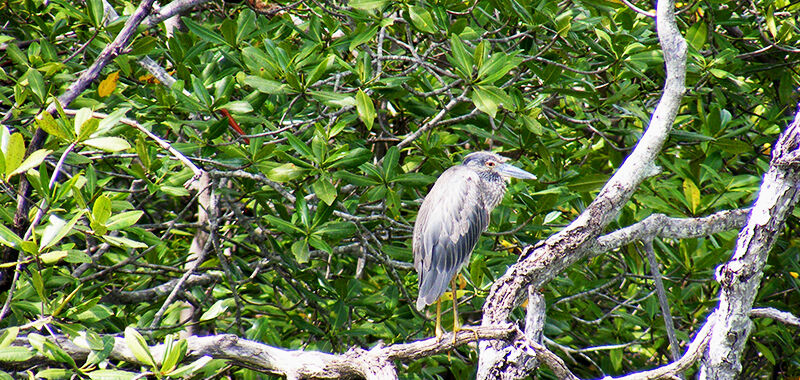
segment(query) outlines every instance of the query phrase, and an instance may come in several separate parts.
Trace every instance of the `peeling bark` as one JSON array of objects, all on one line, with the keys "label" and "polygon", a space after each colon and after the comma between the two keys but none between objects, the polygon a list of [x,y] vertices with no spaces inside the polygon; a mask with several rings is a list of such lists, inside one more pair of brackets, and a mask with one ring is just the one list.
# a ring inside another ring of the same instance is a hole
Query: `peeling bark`
[{"label": "peeling bark", "polygon": [[[482,326],[506,323],[524,288],[529,285],[537,287],[552,279],[567,267],[586,256],[596,239],[605,228],[618,214],[644,179],[653,174],[654,163],[672,127],[685,89],[686,57],[687,46],[675,22],[673,1],[663,0],[657,3],[657,31],[665,58],[667,77],[662,97],[652,116],[649,126],[635,148],[618,170],[601,190],[595,199],[578,218],[563,230],[537,245],[525,249],[520,260],[493,284],[483,308]],[[495,379],[508,361],[509,347],[520,344],[521,337],[515,337],[514,342],[484,341],[480,343],[480,353],[477,379]]]},{"label": "peeling bark", "polygon": [[752,329],[752,324],[749,315],[757,293],[769,251],[782,230],[786,217],[790,215],[798,199],[798,187],[800,180],[800,108],[793,122],[781,136],[774,147],[770,168],[764,177],[758,198],[755,203],[745,226],[740,233],[731,260],[717,268],[716,279],[721,284],[720,299],[717,310],[718,320],[711,333],[711,339],[703,357],[699,379],[731,379],[736,377],[742,369],[741,360],[743,350]]},{"label": "peeling bark", "polygon": [[[509,325],[505,326],[478,327],[473,330],[463,330],[457,333],[454,341],[452,333],[445,334],[439,342],[434,338],[407,343],[384,346],[380,343],[371,349],[353,348],[342,354],[330,354],[316,351],[288,350],[241,338],[230,334],[201,337],[193,336],[186,338],[187,346],[187,361],[206,356],[217,359],[227,359],[231,364],[264,372],[284,376],[288,379],[301,379],[310,378],[331,379],[360,377],[370,380],[389,380],[398,378],[394,362],[414,360],[450,350],[457,346],[476,341],[476,337],[483,339],[494,339],[506,337],[514,331],[516,327]],[[77,362],[85,361],[91,350],[81,344],[77,344],[64,335],[49,338]],[[115,337],[109,358],[139,365],[147,365],[136,358],[126,344],[124,338]],[[41,363],[56,364],[39,352],[34,357],[23,362],[3,362],[4,368],[17,368],[21,370]],[[159,367],[164,356],[165,345],[150,346],[150,352]],[[32,349],[26,337],[18,337],[11,345]]]}]

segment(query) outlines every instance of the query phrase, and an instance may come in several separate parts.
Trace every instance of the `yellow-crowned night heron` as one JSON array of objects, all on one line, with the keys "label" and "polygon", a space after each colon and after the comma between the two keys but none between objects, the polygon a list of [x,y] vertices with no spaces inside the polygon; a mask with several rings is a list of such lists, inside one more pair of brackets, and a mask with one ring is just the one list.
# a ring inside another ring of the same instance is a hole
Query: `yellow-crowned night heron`
[{"label": "yellow-crowned night heron", "polygon": [[452,282],[454,322],[454,332],[458,330],[457,303],[455,276],[463,265],[467,263],[481,233],[487,228],[491,211],[502,199],[506,190],[506,181],[509,177],[524,179],[537,179],[531,174],[505,162],[509,159],[490,152],[475,152],[466,156],[461,164],[449,168],[439,177],[421,205],[414,228],[413,237],[414,266],[419,276],[419,291],[416,307],[420,311],[437,301],[437,308],[435,333],[437,338],[441,338],[441,303],[439,299],[448,286],[448,282]]}]

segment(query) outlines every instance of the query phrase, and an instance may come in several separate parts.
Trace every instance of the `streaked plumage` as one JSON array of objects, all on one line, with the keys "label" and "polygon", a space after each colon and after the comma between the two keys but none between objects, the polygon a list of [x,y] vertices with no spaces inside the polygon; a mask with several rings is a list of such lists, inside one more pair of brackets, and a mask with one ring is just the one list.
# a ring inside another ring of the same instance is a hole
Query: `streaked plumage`
[{"label": "streaked plumage", "polygon": [[470,255],[476,244],[481,233],[487,228],[491,211],[501,201],[506,189],[506,178],[512,177],[526,179],[536,179],[532,174],[505,163],[506,158],[490,152],[476,152],[468,155],[461,164],[449,168],[439,177],[421,205],[414,228],[413,239],[414,266],[419,276],[419,293],[416,306],[419,311],[433,303],[447,290],[448,284],[464,264],[468,263]]}]

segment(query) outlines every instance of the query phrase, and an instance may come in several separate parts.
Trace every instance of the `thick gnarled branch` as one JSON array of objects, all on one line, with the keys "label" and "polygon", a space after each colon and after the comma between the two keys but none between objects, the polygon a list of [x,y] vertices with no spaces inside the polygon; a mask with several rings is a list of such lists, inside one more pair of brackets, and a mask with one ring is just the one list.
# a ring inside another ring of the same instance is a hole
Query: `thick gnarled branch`
[{"label": "thick gnarled branch", "polygon": [[[453,333],[445,334],[440,341],[435,338],[385,346],[380,343],[371,349],[352,348],[343,354],[330,354],[316,351],[288,350],[241,338],[234,335],[216,335],[203,337],[193,336],[187,338],[187,360],[206,356],[217,359],[225,359],[235,365],[284,376],[290,379],[313,378],[334,378],[362,377],[368,379],[397,379],[397,373],[393,361],[409,361],[448,351],[458,346],[473,342],[477,339],[505,339],[517,329],[513,325],[504,326],[483,326],[468,330],[459,331],[453,339]],[[126,344],[124,338],[116,337],[109,358],[139,365],[147,365],[137,358]],[[75,343],[65,336],[57,336],[53,342],[77,361],[84,361],[91,351],[87,348]],[[22,368],[33,364],[50,362],[45,355],[37,354],[25,362],[3,363],[12,366]],[[164,356],[165,344],[150,347],[150,351],[157,365],[161,365],[161,361]],[[27,338],[19,337],[13,342],[14,346],[31,348]]]},{"label": "thick gnarled branch", "polygon": [[[519,296],[526,285],[538,286],[550,280],[567,267],[581,258],[585,257],[594,241],[608,224],[616,217],[643,180],[654,173],[654,163],[672,127],[685,89],[686,57],[687,46],[675,22],[673,1],[662,0],[657,3],[657,31],[664,54],[667,76],[663,95],[652,116],[649,126],[634,150],[619,169],[606,184],[595,199],[580,216],[563,230],[535,246],[526,248],[521,259],[493,284],[483,309],[483,325],[491,325],[506,322]],[[500,378],[508,356],[511,352],[506,342],[481,342],[478,379]]]},{"label": "thick gnarled branch", "polygon": [[703,358],[699,379],[729,379],[737,377],[742,368],[741,357],[752,327],[749,315],[758,290],[768,254],[782,230],[786,217],[790,215],[800,195],[800,160],[797,155],[800,151],[800,107],[794,120],[779,138],[773,150],[773,157],[768,171],[764,177],[759,194],[745,226],[740,233],[730,261],[717,268],[716,277],[721,286],[719,305],[716,312],[719,319],[711,334],[709,346]]}]

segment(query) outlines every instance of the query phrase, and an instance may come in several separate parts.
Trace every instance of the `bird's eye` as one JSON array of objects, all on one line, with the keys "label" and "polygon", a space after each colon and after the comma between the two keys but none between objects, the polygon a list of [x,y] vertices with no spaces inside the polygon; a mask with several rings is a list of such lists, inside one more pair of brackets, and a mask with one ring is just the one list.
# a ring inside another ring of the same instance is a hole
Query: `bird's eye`
[{"label": "bird's eye", "polygon": [[486,164],[489,167],[493,167],[497,164],[493,161],[487,161]]}]

